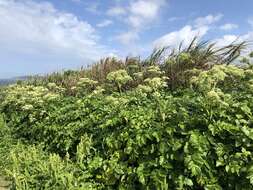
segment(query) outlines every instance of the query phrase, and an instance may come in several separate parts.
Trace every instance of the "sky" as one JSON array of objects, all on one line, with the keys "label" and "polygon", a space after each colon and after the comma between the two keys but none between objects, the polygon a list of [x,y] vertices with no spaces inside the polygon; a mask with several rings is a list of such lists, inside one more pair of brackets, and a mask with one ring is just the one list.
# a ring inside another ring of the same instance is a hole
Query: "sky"
[{"label": "sky", "polygon": [[115,56],[121,58],[128,56],[140,56],[144,58],[150,54],[153,49],[165,46],[176,47],[182,40],[185,45],[194,37],[197,36],[204,40],[211,40],[217,42],[217,46],[226,45],[236,40],[246,40],[253,41],[253,0],[218,0],[0,0],[0,78],[8,78],[36,74],[42,74],[69,69],[75,69],[89,65],[102,58],[109,56]]}]

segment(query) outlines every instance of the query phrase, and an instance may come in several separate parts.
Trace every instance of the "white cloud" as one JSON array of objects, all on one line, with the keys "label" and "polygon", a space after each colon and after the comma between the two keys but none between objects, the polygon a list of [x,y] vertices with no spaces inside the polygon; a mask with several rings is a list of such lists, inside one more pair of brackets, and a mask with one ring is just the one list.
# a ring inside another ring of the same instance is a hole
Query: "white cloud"
[{"label": "white cloud", "polygon": [[156,19],[158,18],[162,5],[165,5],[166,0],[138,0],[134,1],[130,1],[128,5],[124,8],[117,6],[110,9],[107,12],[108,15],[125,15],[125,17],[122,17],[121,20],[126,23],[127,23],[129,27],[129,31],[127,32],[122,33],[115,37],[117,40],[125,45],[128,45],[139,38],[139,33],[144,30],[147,25],[151,23]]},{"label": "white cloud", "polygon": [[188,25],[187,25],[180,29],[181,30],[171,32],[163,36],[156,40],[155,40],[153,44],[155,48],[159,48],[169,46],[175,47],[179,45],[182,41],[183,43],[183,45],[189,44],[195,36],[201,37],[205,35],[209,29],[207,26],[202,26],[198,28],[193,28],[192,26]]},{"label": "white cloud", "polygon": [[[244,41],[249,42],[251,42],[253,39],[253,31],[250,31],[245,34],[239,36],[235,35],[225,35],[222,37],[215,40],[217,46],[220,47],[226,46],[231,44],[232,43],[239,43]],[[253,51],[253,45],[250,43],[248,43],[246,47],[241,53],[241,55],[246,55],[252,51]]]},{"label": "white cloud", "polygon": [[141,26],[142,26],[143,22],[142,24],[143,21],[142,18],[137,16],[132,15],[128,17],[127,20],[127,21],[132,27],[137,28]]},{"label": "white cloud", "polygon": [[215,40],[217,44],[217,46],[223,47],[221,46],[226,46],[240,39],[239,38],[239,37],[235,35],[225,35],[221,38],[219,38]]},{"label": "white cloud", "polygon": [[120,42],[125,45],[127,45],[134,42],[136,40],[138,40],[139,36],[138,37],[138,32],[133,31],[129,31],[124,33],[123,33],[117,36],[116,35],[116,39]]},{"label": "white cloud", "polygon": [[251,17],[248,19],[248,23],[249,23],[251,27],[249,31],[241,37],[244,41],[246,41],[250,42],[249,45],[252,50],[253,50],[253,43],[252,45],[253,37],[253,17]]},{"label": "white cloud", "polygon": [[122,7],[118,6],[114,7],[113,7],[108,10],[107,10],[106,14],[110,16],[117,16],[126,14],[126,10]]},{"label": "white cloud", "polygon": [[199,17],[194,20],[193,26],[189,25],[184,26],[184,27],[177,31],[174,31],[164,35],[153,42],[153,46],[156,48],[159,48],[168,46],[175,47],[179,45],[181,43],[183,43],[183,46],[187,45],[192,41],[194,37],[202,38],[203,36],[207,34],[208,31],[212,28],[212,24],[219,21],[222,17],[223,16],[222,14],[212,15],[211,14],[204,17]]},{"label": "white cloud", "polygon": [[223,16],[222,14],[213,15],[211,14],[209,15],[208,15],[204,17],[198,17],[197,20],[196,18],[194,22],[196,27],[199,27],[205,25],[210,25],[214,23],[219,21]]},{"label": "white cloud", "polygon": [[[26,0],[21,3],[13,0],[1,0],[0,9],[0,15],[2,19],[0,21],[0,41],[4,43],[6,42],[10,43],[28,44],[36,50],[38,48],[43,47],[47,49],[53,49],[59,51],[61,50],[57,48],[62,48],[76,51],[76,53],[85,56],[86,50],[81,50],[88,47],[98,49],[97,43],[98,37],[95,33],[95,29],[91,25],[86,22],[78,20],[74,15],[67,13],[60,12],[53,7],[50,3],[34,3],[36,2]],[[18,47],[13,45],[13,48]]]},{"label": "white cloud", "polygon": [[13,57],[18,54],[28,61],[32,60],[36,60],[34,63],[46,58],[52,62],[56,61],[59,62],[65,62],[69,61],[67,67],[69,67],[73,64],[77,64],[78,59],[79,63],[94,60],[105,54],[105,50],[104,47],[98,44],[99,36],[96,35],[96,31],[89,23],[80,20],[75,16],[69,13],[61,12],[54,8],[52,4],[44,2],[40,4],[30,0],[17,1],[15,0],[0,0],[0,55],[7,55],[7,51]]},{"label": "white cloud", "polygon": [[167,20],[170,22],[172,22],[183,19],[183,17],[171,17]]},{"label": "white cloud", "polygon": [[103,20],[103,21],[97,24],[96,26],[101,28],[102,27],[106,27],[114,23],[113,22],[112,20]]},{"label": "white cloud", "polygon": [[151,22],[158,17],[159,11],[161,7],[165,2],[164,0],[140,0],[136,1],[132,1],[129,6],[129,12],[130,10],[129,16],[127,20],[130,25],[135,28],[140,28]]},{"label": "white cloud", "polygon": [[100,12],[99,8],[101,4],[98,2],[97,1],[89,2],[85,0],[69,0],[72,1],[74,3],[78,4],[79,6],[84,7],[84,8],[86,11],[91,13],[97,15],[101,14],[101,10]]},{"label": "white cloud", "polygon": [[[249,31],[243,34],[239,35],[227,34],[223,36],[220,38],[216,39],[217,45],[220,46],[225,46],[230,44],[236,42],[236,43],[244,41],[248,42],[252,42],[253,40],[253,31],[251,28]],[[238,28],[238,26],[237,25],[232,27],[228,24],[223,25],[228,27],[224,27],[223,29]],[[248,22],[253,28],[253,18],[249,18],[248,21]],[[248,43],[248,50],[250,49],[252,50],[253,48],[252,43]]]},{"label": "white cloud", "polygon": [[248,48],[252,50],[250,51],[253,51],[253,43],[252,45],[253,37],[253,30],[250,31],[245,34],[241,36],[240,35],[240,39],[244,41],[249,42],[248,44]]},{"label": "white cloud", "polygon": [[[138,22],[143,22],[145,19],[146,21],[148,20],[150,21],[157,17],[160,8],[165,2],[165,0],[137,0],[133,1],[130,1],[128,5],[124,7],[120,6],[111,7],[106,13],[107,15],[112,16],[127,15],[129,23],[130,25],[133,17],[135,17],[135,20],[141,20]],[[134,26],[135,28],[135,23]]]},{"label": "white cloud", "polygon": [[98,7],[99,9],[99,3],[95,2],[93,3],[87,3],[86,6],[86,10],[94,14],[99,14],[100,13]]},{"label": "white cloud", "polygon": [[225,24],[221,26],[220,27],[221,30],[227,30],[225,31],[229,30],[232,30],[238,28],[238,25],[230,23],[226,23],[228,24]]},{"label": "white cloud", "polygon": [[156,17],[158,11],[160,6],[160,2],[159,1],[147,0],[139,0],[135,2],[132,2],[130,5],[130,12],[135,15],[138,16],[145,18],[154,19],[152,18]]}]

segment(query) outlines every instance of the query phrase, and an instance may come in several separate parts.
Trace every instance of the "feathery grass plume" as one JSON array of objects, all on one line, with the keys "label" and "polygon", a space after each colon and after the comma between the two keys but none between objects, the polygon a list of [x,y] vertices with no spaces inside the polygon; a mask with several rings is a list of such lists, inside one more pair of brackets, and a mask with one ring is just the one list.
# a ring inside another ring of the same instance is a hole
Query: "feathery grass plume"
[{"label": "feathery grass plume", "polygon": [[[185,73],[193,69],[207,70],[211,68],[217,64],[224,64],[228,65],[232,63],[236,59],[240,56],[240,54],[247,44],[246,42],[242,42],[238,43],[233,42],[232,44],[222,47],[217,47],[216,43],[212,43],[208,41],[200,41],[196,36],[187,47],[183,48],[181,44],[178,49],[178,50],[174,48],[170,50],[170,54],[166,56],[162,54],[158,55],[167,57],[161,66],[161,70],[165,71],[165,75],[169,78],[168,83],[171,90],[177,87],[188,85],[188,82],[191,76],[186,75]],[[165,52],[163,48],[161,51]]]},{"label": "feathery grass plume", "polygon": [[[56,72],[43,77],[38,76],[31,79],[28,83],[34,85],[45,85],[48,83],[54,83],[59,87],[65,88],[65,95],[74,95],[73,89],[81,78],[88,78],[95,81],[104,88],[107,80],[107,75],[118,70],[125,70],[129,76],[137,80],[133,80],[128,83],[127,88],[128,89],[134,88],[143,83],[145,79],[151,76],[146,76],[149,66],[159,68],[161,72],[160,76],[164,76],[168,77],[167,83],[170,90],[173,90],[177,88],[184,88],[189,86],[190,77],[194,76],[194,72],[190,72],[193,70],[199,70],[199,71],[211,69],[214,65],[229,65],[236,62],[237,58],[239,58],[241,54],[248,44],[247,42],[243,41],[241,42],[235,41],[228,45],[220,47],[214,42],[206,41],[201,41],[198,37],[194,37],[188,45],[184,45],[183,42],[176,48],[166,47],[155,49],[148,58],[143,60],[139,57],[128,57],[124,60],[113,57],[109,57],[102,59],[96,63],[93,64],[86,67],[82,67],[79,71],[74,71],[70,70],[62,72]],[[250,64],[250,59],[246,58],[241,60]],[[143,78],[138,77],[142,72]]]}]

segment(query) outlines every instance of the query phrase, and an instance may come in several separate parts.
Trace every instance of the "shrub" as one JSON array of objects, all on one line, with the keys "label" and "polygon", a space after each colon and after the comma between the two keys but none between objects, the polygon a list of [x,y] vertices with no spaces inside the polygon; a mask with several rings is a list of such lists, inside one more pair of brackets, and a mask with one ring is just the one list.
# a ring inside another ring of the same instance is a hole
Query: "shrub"
[{"label": "shrub", "polygon": [[[44,85],[18,84],[10,86],[2,91],[0,108],[6,122],[6,127],[0,129],[1,138],[0,153],[8,164],[0,163],[12,179],[14,189],[161,189],[252,189],[253,181],[253,112],[253,71],[251,66],[238,67],[227,64],[231,58],[213,53],[208,57],[208,49],[205,45],[197,46],[192,45],[187,49],[166,61],[177,61],[168,67],[174,71],[168,75],[168,70],[161,65],[154,65],[161,55],[159,52],[143,65],[141,69],[122,68],[108,72],[105,82],[82,76],[73,85],[76,92],[67,96],[68,87],[64,87],[55,82]],[[225,64],[218,64],[206,67],[211,59],[218,62],[222,57]],[[195,60],[204,60],[201,66]],[[179,70],[177,66],[187,65]],[[13,146],[9,146],[8,142],[14,142]],[[4,139],[4,134],[9,134]],[[119,65],[115,62],[115,67]]]}]

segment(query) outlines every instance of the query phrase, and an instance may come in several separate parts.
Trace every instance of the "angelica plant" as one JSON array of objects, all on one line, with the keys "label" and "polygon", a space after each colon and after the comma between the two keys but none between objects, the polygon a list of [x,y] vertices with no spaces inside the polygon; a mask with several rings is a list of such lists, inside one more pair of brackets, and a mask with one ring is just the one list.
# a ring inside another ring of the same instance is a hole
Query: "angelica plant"
[{"label": "angelica plant", "polygon": [[117,88],[120,93],[122,92],[122,87],[128,83],[128,82],[132,81],[132,77],[128,75],[127,71],[125,70],[117,70],[119,71],[112,72],[107,75],[107,80],[116,85]]}]

